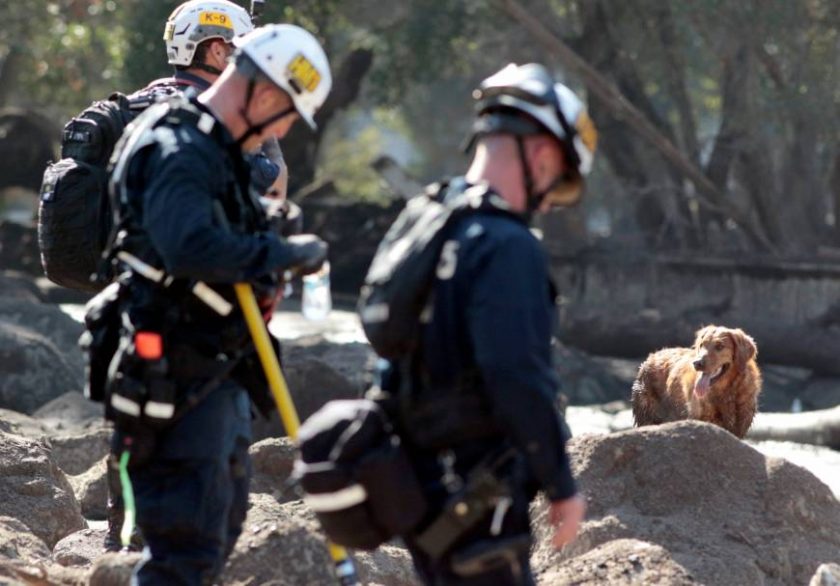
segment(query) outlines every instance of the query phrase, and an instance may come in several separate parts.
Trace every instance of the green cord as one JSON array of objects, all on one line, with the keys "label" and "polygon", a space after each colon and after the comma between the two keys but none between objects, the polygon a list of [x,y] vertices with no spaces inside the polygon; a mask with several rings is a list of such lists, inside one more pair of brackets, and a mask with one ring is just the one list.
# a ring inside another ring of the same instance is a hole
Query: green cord
[{"label": "green cord", "polygon": [[120,535],[122,544],[124,548],[128,548],[130,544],[132,534],[134,530],[136,514],[135,500],[132,486],[128,472],[128,465],[130,454],[128,450],[122,453],[120,460],[119,469],[120,482],[122,488],[125,513]]}]

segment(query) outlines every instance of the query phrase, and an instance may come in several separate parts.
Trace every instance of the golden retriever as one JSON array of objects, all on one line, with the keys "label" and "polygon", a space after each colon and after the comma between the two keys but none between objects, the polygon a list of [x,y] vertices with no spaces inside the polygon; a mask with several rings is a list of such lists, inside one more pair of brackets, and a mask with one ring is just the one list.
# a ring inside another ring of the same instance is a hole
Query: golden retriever
[{"label": "golden retriever", "polygon": [[757,399],[761,389],[761,375],[756,363],[757,348],[752,338],[739,329],[710,325],[697,331],[693,348],[667,348],[653,353],[642,363],[632,389],[632,408],[636,426],[642,426],[686,419],[694,419],[716,424],[742,439],[746,434],[757,410]]}]

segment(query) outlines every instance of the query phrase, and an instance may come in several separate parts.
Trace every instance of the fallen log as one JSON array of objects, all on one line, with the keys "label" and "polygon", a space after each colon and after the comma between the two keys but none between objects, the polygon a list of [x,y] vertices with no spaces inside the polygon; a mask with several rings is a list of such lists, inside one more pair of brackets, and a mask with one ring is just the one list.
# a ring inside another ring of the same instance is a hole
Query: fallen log
[{"label": "fallen log", "polygon": [[840,406],[830,409],[798,413],[758,413],[747,435],[747,439],[759,441],[767,440],[802,443],[827,447],[840,451]]},{"label": "fallen log", "polygon": [[588,353],[597,355],[642,360],[649,353],[665,347],[690,347],[694,340],[695,331],[704,325],[713,324],[742,328],[757,341],[760,363],[776,364],[808,369],[825,376],[840,376],[840,329],[820,327],[808,324],[776,324],[767,320],[751,319],[734,313],[718,314],[712,311],[698,311],[675,315],[662,315],[657,309],[647,309],[637,314],[616,315],[603,310],[604,315],[578,314],[564,315],[560,338],[563,343]]},{"label": "fallen log", "polygon": [[692,345],[696,329],[709,324],[742,328],[757,341],[759,362],[809,369],[822,375],[840,376],[840,287],[837,264],[763,258],[699,258],[592,251],[572,256],[560,256],[555,250],[552,261],[553,273],[561,295],[560,336],[563,343],[592,354],[642,360],[650,352],[666,347]]}]

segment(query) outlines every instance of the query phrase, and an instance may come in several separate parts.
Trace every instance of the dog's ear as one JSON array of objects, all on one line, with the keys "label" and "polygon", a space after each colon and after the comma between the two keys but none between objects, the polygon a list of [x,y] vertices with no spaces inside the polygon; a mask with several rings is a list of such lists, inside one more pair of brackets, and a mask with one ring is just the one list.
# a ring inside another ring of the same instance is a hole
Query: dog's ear
[{"label": "dog's ear", "polygon": [[757,354],[757,347],[752,337],[748,336],[742,329],[733,329],[728,333],[732,339],[735,350],[735,359],[738,364],[742,366],[747,364],[750,360],[755,358]]}]

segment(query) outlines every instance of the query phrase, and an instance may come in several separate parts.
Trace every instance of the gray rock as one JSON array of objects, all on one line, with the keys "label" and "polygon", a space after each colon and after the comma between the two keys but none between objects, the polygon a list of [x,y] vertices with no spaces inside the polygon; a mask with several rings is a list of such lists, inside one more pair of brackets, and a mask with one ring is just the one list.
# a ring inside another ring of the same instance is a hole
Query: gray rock
[{"label": "gray rock", "polygon": [[814,377],[807,382],[799,395],[804,410],[812,410],[829,409],[834,407],[840,405],[840,378],[836,377]]},{"label": "gray rock", "polygon": [[0,297],[11,299],[15,299],[32,303],[36,303],[40,301],[40,293],[38,288],[33,281],[31,277],[12,271],[0,271]]},{"label": "gray rock", "polygon": [[52,457],[65,473],[69,475],[78,475],[87,471],[110,452],[110,439],[112,432],[109,428],[99,427],[79,434],[65,435],[52,435],[50,441],[52,448]]},{"label": "gray rock", "polygon": [[137,563],[141,560],[142,554],[138,553],[107,553],[98,558],[95,563],[89,574],[88,581],[88,586],[128,586],[132,572]]},{"label": "gray rock", "polygon": [[103,555],[103,546],[106,530],[87,528],[68,535],[57,543],[53,549],[52,556],[55,562],[65,567],[90,567],[99,558]]},{"label": "gray rock", "polygon": [[34,439],[40,438],[48,434],[48,428],[41,422],[32,417],[16,411],[5,409],[0,409],[0,432],[23,436]]},{"label": "gray rock", "polygon": [[[270,495],[251,495],[251,505],[243,532],[227,565],[223,577],[223,584],[271,584],[275,586],[321,586],[336,582],[331,573],[332,562],[328,555],[323,536],[314,517],[299,500],[279,505]],[[412,572],[410,560],[406,551],[396,547],[387,547],[371,554],[354,554],[360,579],[365,584],[380,584],[384,586],[413,586],[417,584]]]},{"label": "gray rock", "polygon": [[42,442],[0,432],[0,515],[18,519],[51,548],[59,540],[69,534],[85,527],[85,522],[81,515],[80,506],[65,475],[51,458],[48,446]]},{"label": "gray rock", "polygon": [[38,537],[24,524],[19,520],[11,517],[4,516],[0,518],[0,557],[13,560],[19,560],[32,563],[49,559],[50,552],[43,540]]},{"label": "gray rock", "polygon": [[279,502],[286,502],[298,498],[294,490],[286,484],[292,471],[296,452],[295,444],[287,437],[282,438],[268,438],[252,445],[249,450],[253,466],[253,475],[250,489],[251,493],[263,493],[272,495]]},{"label": "gray rock", "polygon": [[39,407],[71,389],[81,389],[82,385],[81,370],[72,366],[65,358],[65,354],[49,339],[28,327],[12,323],[4,318],[0,323],[0,370],[4,375],[0,384],[0,407],[30,414]]},{"label": "gray rock", "polygon": [[573,584],[577,586],[599,586],[607,584],[611,586],[627,586],[644,584],[646,586],[685,586],[699,584],[684,567],[672,559],[668,551],[661,546],[633,539],[620,539],[610,541],[564,563],[558,569],[550,571],[541,576],[538,583],[542,586],[554,586],[560,584]]},{"label": "gray rock", "polygon": [[[83,330],[83,325],[67,315],[57,306],[44,303],[33,303],[26,300],[0,298],[0,320],[25,327],[37,332],[52,342],[62,353],[63,357],[80,379],[82,377],[84,365],[81,350],[78,346],[78,340]],[[74,387],[69,386],[64,390],[69,390]]]},{"label": "gray rock", "polygon": [[597,359],[577,349],[555,342],[553,349],[555,367],[561,380],[561,392],[568,397],[569,403],[573,405],[588,405],[605,403],[618,400],[629,400],[633,380],[640,364],[633,361],[617,359],[601,358]]},{"label": "gray rock", "polygon": [[[284,374],[299,417],[303,421],[329,400],[361,397],[368,385],[368,376],[375,356],[367,345],[357,343],[337,344],[329,343],[317,335],[283,342],[283,354]],[[269,437],[280,437],[286,434],[279,417],[275,412],[269,420],[259,419],[254,423],[254,436],[257,440]]]},{"label": "gray rock", "polygon": [[38,408],[32,415],[54,432],[62,432],[68,434],[78,434],[102,429],[106,427],[106,423],[104,419],[104,408],[102,404],[93,402],[85,398],[81,392],[75,391],[70,391],[55,398]]},{"label": "gray rock", "polygon": [[551,529],[546,522],[547,508],[541,503],[534,507],[537,542],[533,554],[534,564],[541,573],[553,571],[573,559],[617,539],[632,538],[666,546],[672,560],[689,572],[698,581],[707,585],[758,584],[773,586],[807,583],[818,564],[837,559],[840,548],[840,503],[823,483],[807,471],[782,459],[768,458],[720,428],[700,422],[686,421],[597,436],[583,436],[572,439],[568,447],[580,489],[587,499],[588,511],[579,539],[556,554],[550,544]]},{"label": "gray rock", "polygon": [[107,513],[108,486],[107,481],[107,455],[83,473],[68,478],[80,505],[82,514],[86,519],[101,520],[106,519]]}]

